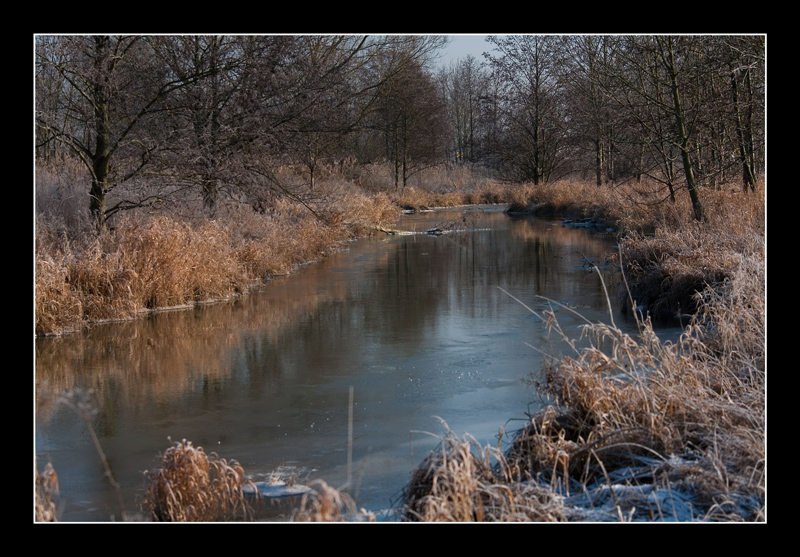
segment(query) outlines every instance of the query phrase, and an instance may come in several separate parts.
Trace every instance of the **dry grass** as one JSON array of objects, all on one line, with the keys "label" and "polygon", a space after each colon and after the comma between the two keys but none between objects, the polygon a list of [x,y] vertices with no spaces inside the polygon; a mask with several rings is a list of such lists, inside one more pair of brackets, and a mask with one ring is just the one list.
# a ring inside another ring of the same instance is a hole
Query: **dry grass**
[{"label": "dry grass", "polygon": [[234,460],[227,461],[218,457],[215,453],[206,454],[201,447],[194,447],[190,441],[175,442],[162,456],[159,468],[145,472],[147,488],[142,504],[142,510],[148,520],[164,522],[207,522],[211,521],[244,520],[252,518],[253,513],[243,487],[249,483],[241,466]]},{"label": "dry grass", "polygon": [[659,223],[651,233],[644,233],[639,229],[626,229],[627,233],[621,243],[622,260],[632,296],[637,304],[643,306],[653,315],[694,314],[699,308],[695,294],[705,290],[707,286],[720,287],[731,280],[742,265],[764,270],[766,257],[765,198],[763,191],[752,195],[726,190],[703,192],[708,220],[701,224],[688,219],[689,209],[685,208],[681,220],[670,211],[675,207],[665,206],[653,222]]},{"label": "dry grass", "polygon": [[443,192],[430,191],[413,187],[408,187],[391,194],[392,199],[401,207],[406,210],[424,210],[436,207],[450,207],[463,205],[467,203],[465,194],[459,191]]},{"label": "dry grass", "polygon": [[34,519],[37,522],[57,522],[56,504],[55,501],[59,493],[58,478],[56,473],[51,463],[48,463],[40,474],[37,468],[35,471],[35,486]]},{"label": "dry grass", "polygon": [[229,297],[244,290],[248,278],[232,258],[228,231],[218,223],[210,222],[198,228],[166,217],[140,221],[131,219],[121,222],[114,232],[107,232],[83,245],[63,239],[48,242],[44,234],[37,237],[36,263],[36,329],[38,333],[58,333],[76,329],[86,322],[128,318],[143,310],[182,305],[196,301]]},{"label": "dry grass", "polygon": [[466,435],[459,440],[448,428],[438,448],[434,451],[416,468],[404,493],[404,518],[408,521],[437,522],[524,522],[531,521],[554,522],[564,521],[567,515],[555,494],[547,490],[513,481],[505,456],[497,449],[489,446],[482,447],[473,439]]},{"label": "dry grass", "polygon": [[560,492],[591,491],[599,486],[650,484],[681,493],[692,502],[694,520],[756,520],[763,518],[765,498],[765,374],[763,352],[764,331],[756,322],[744,332],[739,353],[721,347],[728,343],[717,319],[710,315],[727,315],[737,303],[725,295],[703,311],[703,316],[694,320],[676,343],[661,343],[646,323],[638,341],[609,326],[591,325],[585,331],[595,337],[593,345],[552,365],[546,372],[544,387],[559,403],[559,411],[552,407],[531,419],[531,423],[517,434],[508,455],[509,464],[519,476],[545,482]]},{"label": "dry grass", "polygon": [[387,194],[368,195],[351,184],[333,181],[323,187],[318,188],[306,204],[276,196],[260,213],[245,205],[232,205],[219,209],[219,219],[190,221],[174,215],[135,215],[115,220],[114,229],[97,236],[80,233],[75,237],[55,219],[38,215],[35,250],[35,326],[37,334],[59,334],[77,330],[88,323],[114,319],[129,319],[143,312],[209,301],[230,299],[246,292],[249,287],[323,257],[355,238],[371,233],[377,226],[394,222],[401,211]]},{"label": "dry grass", "polygon": [[347,494],[330,486],[321,479],[308,484],[313,490],[303,495],[299,507],[294,513],[292,519],[295,522],[375,522],[375,516],[369,512],[357,509],[356,505],[352,498]]},{"label": "dry grass", "polygon": [[[679,307],[689,314],[682,334],[676,342],[661,342],[648,319],[641,322],[638,336],[626,335],[612,324],[586,324],[583,348],[561,331],[552,312],[539,315],[549,328],[574,347],[574,353],[553,358],[536,382],[553,403],[530,418],[529,424],[514,434],[504,454],[449,437],[417,469],[407,491],[405,505],[408,519],[432,521],[536,520],[603,521],[761,521],[766,519],[766,335],[765,202],[763,192],[752,196],[727,189],[703,192],[709,220],[695,224],[683,203],[643,203],[658,193],[572,184],[561,184],[559,188],[536,188],[521,195],[520,206],[538,205],[542,211],[611,220],[627,234],[620,246],[632,302],[656,309]],[[627,205],[636,197],[639,205]]]},{"label": "dry grass", "polygon": [[486,180],[476,185],[464,185],[459,188],[446,190],[421,187],[408,187],[390,194],[395,203],[407,210],[422,210],[440,207],[453,207],[465,205],[507,203],[519,196],[518,186],[504,185]]},{"label": "dry grass", "polygon": [[655,317],[693,314],[699,309],[694,296],[708,285],[720,285],[730,278],[744,258],[764,262],[766,203],[763,187],[755,194],[747,194],[732,186],[715,189],[701,189],[700,193],[707,217],[704,223],[695,222],[687,193],[679,189],[674,203],[661,185],[652,183],[627,183],[617,186],[597,186],[589,182],[566,181],[541,186],[521,185],[512,191],[510,202],[515,209],[541,216],[569,218],[586,218],[615,229],[620,236],[621,255],[630,294],[636,303]]}]

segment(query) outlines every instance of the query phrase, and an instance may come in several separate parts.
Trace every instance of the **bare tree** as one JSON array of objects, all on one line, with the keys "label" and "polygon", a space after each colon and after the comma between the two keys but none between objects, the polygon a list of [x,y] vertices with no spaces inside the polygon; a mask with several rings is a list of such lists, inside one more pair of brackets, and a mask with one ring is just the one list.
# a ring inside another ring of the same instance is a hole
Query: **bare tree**
[{"label": "bare tree", "polygon": [[302,72],[298,67],[301,51],[296,38],[289,36],[166,36],[157,38],[165,65],[177,76],[205,75],[174,93],[164,104],[162,126],[170,141],[158,162],[157,171],[161,179],[169,181],[177,187],[196,192],[202,200],[206,216],[214,219],[220,196],[225,195],[239,199],[251,181],[247,169],[251,160],[266,156],[271,162],[284,143],[282,125],[293,118],[294,100],[300,95],[297,83]]},{"label": "bare tree", "polygon": [[386,157],[394,166],[395,188],[405,187],[410,177],[424,168],[441,163],[444,159],[444,138],[446,127],[444,102],[431,76],[418,63],[405,65],[403,70],[382,85],[379,91],[379,96],[373,126],[382,133]]},{"label": "bare tree", "polygon": [[604,89],[625,112],[638,122],[646,139],[645,144],[654,148],[664,156],[667,183],[672,187],[672,171],[670,153],[675,152],[682,168],[685,187],[690,197],[694,218],[699,221],[705,218],[696,179],[695,145],[696,131],[695,122],[702,100],[694,95],[687,106],[685,95],[691,84],[699,78],[697,71],[703,71],[698,64],[696,54],[700,37],[652,36],[630,36],[615,38],[613,64],[604,66],[604,74],[608,79]]},{"label": "bare tree", "polygon": [[524,35],[500,38],[492,36],[488,39],[496,48],[486,56],[495,79],[501,86],[500,96],[501,108],[504,121],[504,157],[512,178],[521,181],[531,181],[535,184],[545,183],[555,177],[565,162],[563,149],[567,131],[565,124],[566,113],[558,79],[556,57],[557,37],[551,36]]},{"label": "bare tree", "polygon": [[560,79],[564,85],[565,102],[569,105],[570,128],[578,144],[587,142],[591,145],[595,179],[598,186],[608,181],[613,183],[616,177],[616,159],[618,155],[620,132],[624,127],[624,118],[618,113],[614,113],[612,101],[606,94],[603,87],[605,77],[603,70],[611,64],[610,58],[612,54],[608,37],[591,35],[561,37],[561,50]]},{"label": "bare tree", "polygon": [[[415,65],[426,63],[444,39],[435,36],[295,36],[297,50],[286,70],[286,78],[280,92],[281,103],[264,100],[272,108],[261,113],[264,119],[260,127],[274,134],[272,155],[303,164],[307,172],[308,179],[302,188],[280,181],[269,166],[270,157],[254,157],[248,161],[248,170],[268,188],[310,204],[316,196],[313,191],[319,162],[327,158],[351,156],[357,151],[352,142],[358,137],[368,138],[360,133],[371,128],[387,85]],[[349,151],[341,152],[344,145],[349,146]]]},{"label": "bare tree", "polygon": [[455,163],[480,163],[484,156],[484,135],[486,131],[483,127],[484,120],[481,101],[487,97],[489,84],[488,73],[473,56],[469,56],[439,73],[439,80],[447,105],[447,113],[452,135],[452,157]]},{"label": "bare tree", "polygon": [[723,66],[729,75],[731,107],[738,163],[741,167],[742,182],[744,191],[755,191],[758,173],[761,166],[762,154],[758,151],[763,139],[765,104],[764,86],[765,80],[765,42],[763,36],[733,36],[722,38],[724,62]]},{"label": "bare tree", "polygon": [[144,204],[153,199],[144,198],[121,201],[113,207],[107,207],[107,194],[140,173],[163,144],[165,138],[158,135],[158,126],[151,126],[153,118],[162,110],[165,99],[175,91],[207,75],[200,72],[182,76],[170,72],[161,64],[150,36],[87,36],[38,37],[36,42],[37,76],[54,75],[59,78],[37,83],[37,90],[48,102],[36,105],[37,138],[40,147],[53,141],[63,144],[82,161],[90,174],[89,203],[91,213],[98,228],[104,228],[109,217],[117,211]]}]

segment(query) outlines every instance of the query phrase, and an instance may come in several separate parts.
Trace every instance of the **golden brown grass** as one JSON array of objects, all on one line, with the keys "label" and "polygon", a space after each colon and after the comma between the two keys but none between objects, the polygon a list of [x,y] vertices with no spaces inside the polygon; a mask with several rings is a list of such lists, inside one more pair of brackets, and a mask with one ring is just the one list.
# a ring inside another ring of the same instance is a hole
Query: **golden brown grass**
[{"label": "golden brown grass", "polygon": [[453,207],[465,205],[507,203],[519,196],[519,186],[505,185],[490,181],[483,181],[478,185],[464,185],[455,189],[430,189],[423,187],[410,186],[393,192],[389,195],[396,204],[407,210],[421,210],[444,207]]},{"label": "golden brown grass", "polygon": [[658,225],[652,233],[647,234],[631,229],[622,242],[622,258],[635,302],[645,306],[655,315],[662,313],[694,313],[698,308],[693,295],[704,290],[707,285],[720,285],[730,280],[741,266],[754,264],[758,268],[764,268],[765,254],[765,199],[763,193],[750,195],[725,191],[705,192],[708,221],[701,224],[685,218],[676,223]]},{"label": "golden brown grass", "polygon": [[744,259],[764,260],[765,240],[766,205],[763,187],[753,194],[743,193],[738,187],[728,186],[717,189],[701,189],[700,194],[707,218],[701,223],[695,221],[687,193],[679,189],[674,203],[661,185],[649,182],[598,187],[590,182],[564,181],[558,183],[536,186],[525,184],[511,190],[510,202],[514,208],[541,216],[569,218],[589,218],[602,225],[612,227],[620,237],[621,259],[631,295],[636,303],[657,317],[694,313],[698,308],[694,295],[709,285],[721,284],[728,279]]},{"label": "golden brown grass", "polygon": [[458,206],[467,204],[466,196],[461,192],[457,191],[445,192],[440,192],[430,191],[413,187],[408,187],[391,194],[392,199],[402,208],[408,210],[424,210],[436,207],[447,207]]},{"label": "golden brown grass", "polygon": [[166,217],[153,219],[122,221],[114,232],[106,232],[83,245],[63,239],[47,238],[46,232],[37,236],[36,263],[36,329],[38,333],[57,333],[76,329],[86,322],[128,318],[143,310],[181,305],[213,298],[225,298],[243,290],[247,282],[247,275],[233,264],[228,230],[213,221],[198,228]]},{"label": "golden brown grass", "polygon": [[129,319],[145,311],[193,304],[199,302],[228,299],[245,293],[249,287],[323,257],[355,238],[370,233],[379,225],[393,223],[400,210],[386,194],[367,195],[350,184],[335,182],[316,192],[315,208],[284,198],[275,198],[267,209],[260,213],[247,206],[230,206],[220,210],[220,218],[213,221],[201,219],[187,220],[174,215],[137,215],[115,220],[114,229],[97,236],[79,234],[75,238],[41,214],[37,220],[35,252],[35,326],[37,334],[57,334],[77,330],[88,323],[113,319]]},{"label": "golden brown grass", "polygon": [[159,467],[145,473],[147,488],[142,504],[142,511],[147,519],[162,522],[207,522],[250,519],[253,515],[253,510],[243,488],[249,483],[241,466],[234,460],[226,461],[214,453],[206,454],[201,447],[194,447],[190,441],[175,442],[163,455]]}]

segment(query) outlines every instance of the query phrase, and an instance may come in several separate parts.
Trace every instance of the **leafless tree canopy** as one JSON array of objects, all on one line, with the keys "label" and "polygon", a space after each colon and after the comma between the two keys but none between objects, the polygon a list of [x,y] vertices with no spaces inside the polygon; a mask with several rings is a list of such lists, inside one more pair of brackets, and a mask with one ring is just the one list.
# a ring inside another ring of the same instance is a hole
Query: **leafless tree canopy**
[{"label": "leafless tree canopy", "polygon": [[[222,198],[250,202],[271,194],[301,197],[313,191],[320,165],[348,161],[352,164],[387,163],[394,169],[394,188],[402,188],[417,171],[432,165],[470,165],[503,180],[543,184],[568,177],[592,178],[599,186],[646,178],[664,183],[671,199],[685,190],[691,198],[695,218],[703,219],[702,188],[740,180],[744,191],[752,190],[765,165],[765,85],[766,41],[764,36],[489,36],[482,61],[469,56],[448,67],[436,67],[436,54],[448,40],[442,36],[237,36],[41,36],[35,37],[35,109],[37,162],[67,155],[80,160],[88,173],[89,209],[100,228],[117,212],[156,204],[174,196],[195,197],[212,219]],[[281,182],[274,170],[288,165],[300,171],[303,184]]]}]

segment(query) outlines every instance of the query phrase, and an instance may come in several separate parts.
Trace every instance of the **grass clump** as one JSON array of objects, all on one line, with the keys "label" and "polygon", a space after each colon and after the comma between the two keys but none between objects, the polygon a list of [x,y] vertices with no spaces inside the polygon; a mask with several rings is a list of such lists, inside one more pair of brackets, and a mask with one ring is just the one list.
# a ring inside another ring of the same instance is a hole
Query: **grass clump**
[{"label": "grass clump", "polygon": [[47,463],[41,474],[36,468],[35,473],[35,486],[34,519],[37,522],[57,522],[57,518],[56,499],[59,493],[58,477],[51,463]]},{"label": "grass clump", "polygon": [[161,457],[160,467],[146,472],[147,489],[142,504],[142,511],[147,519],[162,522],[205,522],[212,521],[245,520],[252,518],[253,511],[245,494],[244,487],[249,484],[240,465],[234,460],[226,461],[214,453],[206,454],[201,447],[194,447],[190,441],[175,442]]},{"label": "grass clump", "polygon": [[[405,515],[408,520],[437,521],[758,521],[765,520],[766,482],[765,378],[762,325],[756,319],[739,324],[736,308],[746,301],[740,293],[706,293],[705,309],[675,342],[659,341],[649,322],[642,323],[638,340],[609,325],[587,324],[583,332],[591,339],[590,345],[552,362],[537,381],[554,402],[529,418],[529,423],[513,434],[505,453],[450,436],[415,471],[404,498]],[[556,331],[561,332],[552,312],[540,316]],[[732,344],[736,337],[748,332],[735,349]]]},{"label": "grass clump", "polygon": [[596,336],[598,342],[572,356],[564,358],[546,370],[544,387],[559,403],[536,416],[516,436],[508,455],[510,466],[522,477],[549,484],[564,494],[647,486],[680,494],[691,504],[691,514],[675,511],[657,518],[683,520],[755,520],[762,518],[765,499],[765,377],[763,366],[741,359],[731,362],[714,348],[720,340],[712,325],[695,320],[675,343],[661,343],[647,324],[638,341],[609,326],[590,325],[586,332]]},{"label": "grass clump", "polygon": [[208,221],[197,228],[168,216],[148,219],[130,219],[120,222],[116,229],[84,241],[49,236],[46,230],[37,236],[35,288],[36,334],[55,334],[77,330],[86,323],[129,318],[147,310],[184,305],[209,299],[228,298],[243,291],[248,283],[248,277],[231,256],[230,233],[222,224]]},{"label": "grass clump", "polygon": [[[753,283],[737,273],[743,268],[751,269],[759,275],[765,273],[766,241],[764,196],[719,191],[709,193],[706,197],[713,208],[706,222],[701,223],[685,221],[670,225],[660,225],[651,233],[627,229],[620,243],[625,273],[632,295],[638,304],[645,307],[653,315],[693,314],[702,310],[703,298],[695,296],[710,286],[716,291],[726,288],[731,281]],[[761,284],[760,298],[764,298],[765,279]]]},{"label": "grass clump", "polygon": [[403,517],[405,521],[438,522],[524,522],[531,521],[554,522],[564,521],[567,514],[554,494],[546,490],[513,481],[505,456],[497,449],[490,446],[482,447],[474,439],[467,435],[459,439],[448,428],[438,448],[430,453],[415,470],[409,483],[404,491]]},{"label": "grass clump", "polygon": [[353,499],[346,493],[332,487],[322,480],[318,480],[308,484],[312,490],[303,495],[299,507],[293,514],[292,521],[297,522],[375,522],[375,517],[372,513],[358,509]]}]

